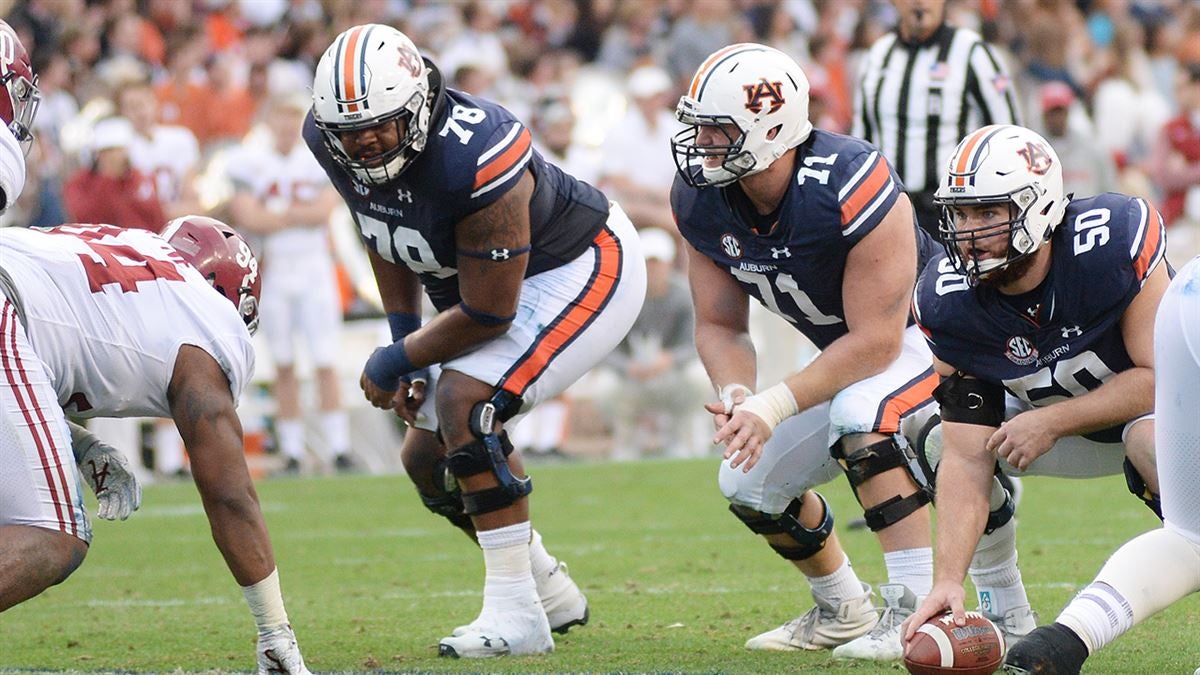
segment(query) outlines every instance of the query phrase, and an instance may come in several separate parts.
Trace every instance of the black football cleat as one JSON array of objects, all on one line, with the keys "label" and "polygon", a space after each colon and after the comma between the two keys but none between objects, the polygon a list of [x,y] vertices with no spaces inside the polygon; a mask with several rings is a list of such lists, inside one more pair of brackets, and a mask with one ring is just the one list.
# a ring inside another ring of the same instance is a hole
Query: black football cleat
[{"label": "black football cleat", "polygon": [[1004,663],[1003,672],[1012,675],[1079,675],[1083,664],[1088,655],[1087,647],[1074,632],[1058,622],[1048,625],[1039,627],[1031,632],[1009,650]]}]

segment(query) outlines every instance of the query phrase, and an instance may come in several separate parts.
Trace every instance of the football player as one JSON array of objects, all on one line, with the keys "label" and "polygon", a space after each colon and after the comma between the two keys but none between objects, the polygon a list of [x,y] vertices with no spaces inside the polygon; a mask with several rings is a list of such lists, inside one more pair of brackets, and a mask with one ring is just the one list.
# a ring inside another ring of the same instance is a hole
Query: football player
[{"label": "football player", "polygon": [[1155,394],[1155,443],[1164,527],[1136,537],[1117,550],[1100,571],[1095,580],[1071,601],[1053,624],[1040,627],[1010,651],[1006,659],[1006,672],[1070,675],[1079,673],[1086,658],[1148,617],[1200,588],[1200,441],[1200,335],[1200,257],[1185,266],[1168,286],[1160,304],[1154,328]]},{"label": "football player", "polygon": [[[360,384],[372,405],[394,411],[411,424],[401,452],[405,466],[427,507],[478,539],[486,566],[483,607],[477,618],[440,641],[439,654],[461,657],[543,653],[554,649],[551,630],[563,631],[588,620],[587,601],[561,564],[549,555],[530,525],[528,497],[533,487],[502,426],[521,412],[562,392],[620,342],[639,312],[645,296],[645,268],[635,230],[619,208],[598,191],[549,164],[532,147],[529,129],[501,106],[447,87],[437,66],[421,57],[409,37],[388,25],[357,25],[338,36],[319,61],[313,87],[313,110],[303,136],[351,210],[372,263],[395,342],[374,352],[365,365]],[[424,325],[420,313],[422,287],[438,313]]]},{"label": "football player", "polygon": [[[813,128],[808,118],[808,82],[797,62],[777,50],[757,44],[736,44],[715,52],[703,62],[677,107],[677,118],[687,126],[672,142],[678,169],[670,200],[681,232],[688,244],[690,282],[696,311],[696,346],[721,401],[708,407],[717,427],[716,441],[726,445],[718,481],[734,515],[809,578],[816,606],[800,617],[746,642],[749,649],[788,650],[834,648],[834,657],[892,660],[902,657],[899,625],[930,587],[932,560],[927,492],[914,473],[903,430],[915,431],[922,412],[930,411],[935,378],[927,345],[911,322],[906,304],[922,258],[936,246],[914,223],[911,206],[887,160],[871,144]],[[886,607],[877,617],[869,586],[860,582],[833,532],[833,517],[827,502],[810,488],[836,478],[844,470],[883,549],[890,582],[879,589]],[[756,393],[755,353],[746,328],[751,297],[791,323],[823,351],[803,369]]]},{"label": "football player", "polygon": [[[7,484],[0,492],[0,611],[14,605],[67,578],[84,559],[92,534],[71,456],[73,446],[85,455],[98,442],[83,427],[69,426],[63,411],[77,417],[155,416],[173,418],[191,454],[193,475],[209,519],[213,537],[247,600],[258,629],[257,658],[259,672],[307,673],[283,604],[272,547],[244,457],[236,402],[254,367],[251,334],[258,323],[258,264],[245,241],[222,222],[190,215],[170,222],[161,237],[144,231],[106,226],[69,225],[42,231],[14,228],[0,230],[0,305],[0,366],[6,375],[0,382],[0,470]],[[84,469],[98,492],[104,489],[105,467],[85,461]]]},{"label": "football player", "polygon": [[17,201],[23,188],[26,169],[25,157],[33,143],[32,124],[40,104],[41,96],[29,56],[15,32],[7,22],[0,20],[0,118],[3,128],[0,132],[0,213]]},{"label": "football player", "polygon": [[963,579],[970,572],[982,611],[1006,623],[1028,613],[1029,604],[1019,570],[1011,504],[997,484],[994,472],[1081,477],[1125,473],[1131,491],[1159,514],[1154,456],[1154,399],[1153,320],[1168,281],[1163,224],[1156,210],[1145,200],[1112,193],[1075,199],[1063,192],[1062,166],[1053,148],[1042,136],[1019,126],[995,125],[981,128],[959,142],[934,198],[944,211],[939,230],[945,251],[926,266],[914,292],[914,312],[930,343],[942,381],[936,392],[943,422],[924,446],[937,475],[938,539],[934,588],[906,629],[906,640],[927,619],[949,607],[960,621],[964,610]]}]

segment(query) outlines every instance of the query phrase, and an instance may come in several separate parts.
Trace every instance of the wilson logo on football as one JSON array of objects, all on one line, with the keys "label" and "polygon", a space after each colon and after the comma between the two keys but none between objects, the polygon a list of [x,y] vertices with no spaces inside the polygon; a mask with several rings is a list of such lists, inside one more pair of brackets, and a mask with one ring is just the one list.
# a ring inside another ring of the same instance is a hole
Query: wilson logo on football
[{"label": "wilson logo on football", "polygon": [[1015,364],[1024,366],[1032,364],[1037,360],[1038,353],[1033,344],[1026,338],[1019,336],[1014,336],[1008,340],[1005,354],[1007,358]]},{"label": "wilson logo on football", "polygon": [[781,81],[768,82],[765,78],[760,78],[758,83],[743,85],[746,96],[745,108],[756,114],[763,110],[764,102],[769,103],[768,113],[773,113],[780,109],[785,102],[783,95]]}]

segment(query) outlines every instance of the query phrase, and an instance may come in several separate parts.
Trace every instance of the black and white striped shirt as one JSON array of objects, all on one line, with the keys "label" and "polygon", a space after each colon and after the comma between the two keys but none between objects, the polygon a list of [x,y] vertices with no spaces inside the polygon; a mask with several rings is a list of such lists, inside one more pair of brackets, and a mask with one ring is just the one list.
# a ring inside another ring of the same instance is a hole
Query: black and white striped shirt
[{"label": "black and white striped shirt", "polygon": [[1013,83],[1002,63],[978,34],[970,30],[943,25],[929,40],[918,45],[905,44],[895,31],[879,39],[873,44],[861,65],[854,99],[855,111],[853,134],[876,145],[893,164],[909,193],[932,193],[958,142],[976,128],[990,124],[1019,124]]}]

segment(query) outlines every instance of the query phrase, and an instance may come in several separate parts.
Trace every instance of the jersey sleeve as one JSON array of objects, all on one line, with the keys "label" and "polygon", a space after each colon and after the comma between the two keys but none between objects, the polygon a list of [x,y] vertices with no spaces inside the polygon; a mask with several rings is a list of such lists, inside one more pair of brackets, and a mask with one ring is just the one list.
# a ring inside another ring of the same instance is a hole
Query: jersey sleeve
[{"label": "jersey sleeve", "polygon": [[1133,233],[1128,251],[1135,278],[1140,288],[1165,256],[1166,242],[1165,229],[1162,217],[1148,201],[1140,198],[1135,198],[1131,200],[1129,232]]},{"label": "jersey sleeve", "polygon": [[531,133],[525,126],[516,120],[509,120],[499,125],[485,141],[472,169],[474,173],[467,199],[469,206],[468,212],[478,211],[497,201],[519,182],[532,157],[533,151]]},{"label": "jersey sleeve", "polygon": [[897,201],[901,190],[901,183],[892,166],[878,150],[871,148],[860,153],[839,170],[839,174],[848,177],[840,185],[837,194],[837,206],[840,216],[841,235],[852,245],[866,236],[881,222]]}]

